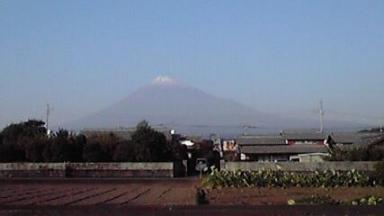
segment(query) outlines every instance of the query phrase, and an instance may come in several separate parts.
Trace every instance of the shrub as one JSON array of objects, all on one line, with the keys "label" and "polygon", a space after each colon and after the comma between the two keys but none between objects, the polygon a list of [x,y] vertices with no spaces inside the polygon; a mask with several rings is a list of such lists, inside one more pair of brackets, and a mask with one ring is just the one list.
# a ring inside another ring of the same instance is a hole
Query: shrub
[{"label": "shrub", "polygon": [[313,195],[309,197],[304,197],[300,199],[294,200],[290,202],[289,201],[291,200],[288,200],[288,204],[292,203],[294,204],[317,205],[337,205],[342,203],[333,199],[329,196],[325,196]]},{"label": "shrub", "polygon": [[14,145],[8,144],[3,144],[1,145],[0,146],[0,162],[15,162],[24,161],[24,152],[17,149]]},{"label": "shrub", "polygon": [[346,148],[334,147],[329,151],[330,155],[327,159],[331,161],[379,161],[384,160],[384,149],[382,146],[376,145],[366,145],[368,146],[364,146],[352,148]]},{"label": "shrub", "polygon": [[15,124],[12,124],[3,129],[2,134],[3,139],[3,143],[8,144],[18,144],[19,139],[26,137],[29,138],[41,137],[45,137],[46,135],[46,129],[44,126],[45,123],[43,121],[35,120],[28,120],[28,121]]},{"label": "shrub", "polygon": [[16,124],[12,124],[5,128],[0,133],[0,162],[15,162],[20,161],[43,162],[79,162],[83,161],[92,162],[121,161],[136,161],[151,162],[172,161],[176,160],[180,161],[187,158],[186,149],[182,148],[179,144],[168,142],[163,134],[153,129],[144,121],[138,124],[136,130],[132,135],[132,141],[125,141],[116,136],[112,133],[92,136],[87,138],[83,135],[76,135],[61,129],[56,133],[49,137],[43,121],[33,120]]},{"label": "shrub", "polygon": [[135,158],[134,147],[131,142],[127,141],[123,141],[119,143],[118,144],[114,152],[113,159],[114,161],[121,162],[130,162],[135,161]]},{"label": "shrub", "polygon": [[118,145],[122,140],[113,133],[110,133],[106,134],[101,134],[93,135],[87,138],[87,141],[91,143],[99,143],[102,150],[102,152],[106,153],[109,156],[105,156],[111,161],[112,160],[116,149]]},{"label": "shrub", "polygon": [[378,162],[374,165],[374,169],[373,176],[379,185],[380,184],[384,184],[384,162]]},{"label": "shrub", "polygon": [[90,142],[92,143],[88,143],[84,146],[83,153],[83,160],[86,162],[102,162],[111,161],[108,154],[102,150],[100,143],[96,142]]},{"label": "shrub", "polygon": [[49,139],[49,143],[45,145],[43,156],[45,161],[52,162],[78,162],[82,161],[82,154],[83,146],[86,142],[86,138],[81,135],[75,136],[72,134],[65,130],[60,130]]},{"label": "shrub", "polygon": [[25,146],[25,156],[26,160],[33,162],[43,162],[44,160],[43,154],[45,147],[49,144],[49,140],[46,138],[39,138],[41,139],[36,139],[32,141],[32,142]]},{"label": "shrub", "polygon": [[383,198],[375,196],[369,196],[365,197],[357,199],[351,201],[350,204],[355,205],[371,205],[375,206],[376,205],[383,204]]},{"label": "shrub", "polygon": [[165,136],[161,133],[156,131],[149,126],[147,122],[143,121],[138,124],[136,130],[132,135],[132,142],[135,147],[135,153],[137,161],[148,162],[156,162],[173,161],[173,154],[171,145],[167,141]]},{"label": "shrub", "polygon": [[46,132],[46,128],[44,126],[45,123],[43,121],[33,120],[28,120],[28,121],[10,125],[4,128],[1,133],[1,141],[3,146],[0,151],[3,156],[2,161],[27,161],[25,149],[30,147],[28,146],[35,143],[38,140],[43,138],[47,136]]},{"label": "shrub", "polygon": [[329,170],[321,172],[307,173],[302,173],[278,171],[267,170],[251,171],[243,171],[239,170],[235,171],[224,171],[226,170],[219,171],[215,168],[203,181],[204,186],[215,188],[218,187],[293,187],[297,186],[304,187],[326,187],[349,186],[371,186],[375,185],[374,179],[354,170],[346,171],[339,171]]}]

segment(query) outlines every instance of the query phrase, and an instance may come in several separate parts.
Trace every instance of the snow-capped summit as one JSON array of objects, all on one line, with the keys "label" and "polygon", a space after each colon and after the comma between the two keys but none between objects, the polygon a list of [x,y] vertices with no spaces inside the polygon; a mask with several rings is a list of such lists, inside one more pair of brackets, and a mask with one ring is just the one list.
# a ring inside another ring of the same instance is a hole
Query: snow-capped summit
[{"label": "snow-capped summit", "polygon": [[152,81],[152,84],[159,85],[165,85],[176,84],[176,81],[173,79],[167,76],[163,76],[161,75],[157,77]]}]

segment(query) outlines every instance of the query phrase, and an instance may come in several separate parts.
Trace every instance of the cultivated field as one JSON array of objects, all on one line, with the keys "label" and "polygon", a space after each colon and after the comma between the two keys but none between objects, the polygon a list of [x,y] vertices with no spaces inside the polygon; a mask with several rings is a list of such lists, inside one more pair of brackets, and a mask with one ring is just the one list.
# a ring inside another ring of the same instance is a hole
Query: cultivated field
[{"label": "cultivated field", "polygon": [[53,180],[49,181],[27,180],[23,180],[17,181],[9,180],[1,182],[0,187],[0,206],[77,206],[104,205],[123,206],[138,205],[142,206],[153,205],[159,206],[180,205],[194,205],[195,186],[199,182],[195,180],[179,180],[171,179],[167,180],[162,180],[69,180]]},{"label": "cultivated field", "polygon": [[272,205],[287,205],[287,201],[291,199],[296,200],[309,200],[318,197],[322,198],[326,197],[335,201],[339,201],[345,203],[351,203],[352,200],[358,199],[369,196],[384,197],[384,187],[348,187],[326,188],[311,188],[291,187],[287,188],[265,187],[260,188],[226,188],[209,190],[208,195],[208,199],[211,205],[223,205],[230,206],[235,205],[249,206]]},{"label": "cultivated field", "polygon": [[133,215],[137,216],[146,215],[218,215],[222,216],[243,215],[381,215],[384,210],[383,206],[362,206],[328,205],[305,205],[287,206],[287,199],[297,199],[313,195],[328,195],[336,199],[352,199],[367,195],[384,196],[384,187],[374,187],[334,188],[330,189],[320,188],[235,188],[228,188],[207,190],[208,205],[198,206],[195,199],[196,189],[200,184],[199,179],[133,179],[129,180],[95,179],[25,180],[18,180],[12,179],[0,180],[0,215],[68,215],[72,216],[81,215]]}]

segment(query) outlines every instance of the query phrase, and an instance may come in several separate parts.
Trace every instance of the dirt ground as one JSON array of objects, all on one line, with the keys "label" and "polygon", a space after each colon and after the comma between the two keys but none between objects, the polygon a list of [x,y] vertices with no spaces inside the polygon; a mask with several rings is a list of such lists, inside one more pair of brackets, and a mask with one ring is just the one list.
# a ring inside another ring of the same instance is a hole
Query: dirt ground
[{"label": "dirt ground", "polygon": [[[150,179],[116,180],[53,180],[14,180],[0,181],[0,206],[92,206],[96,205],[129,206],[192,206],[196,205],[196,189],[199,185],[199,179]],[[272,205],[286,205],[289,199],[299,200],[313,195],[330,197],[335,200],[346,202],[356,199],[372,195],[384,197],[384,187],[363,187],[313,188],[302,188],[298,187],[282,188],[227,188],[206,190],[206,196],[210,205],[230,206],[235,205],[249,206]]]},{"label": "dirt ground", "polygon": [[232,188],[214,189],[208,191],[208,199],[212,205],[245,205],[249,206],[262,205],[286,205],[289,199],[299,200],[305,198],[311,197],[312,195],[319,196],[326,196],[331,198],[334,200],[346,202],[372,195],[384,197],[384,187],[356,187],[350,188],[346,187],[330,188],[306,188],[293,187],[289,188]]},{"label": "dirt ground", "polygon": [[0,180],[0,216],[5,215],[127,215],[218,215],[223,216],[230,215],[384,215],[384,206],[312,206],[304,205],[290,206],[286,204],[288,199],[297,199],[313,195],[327,195],[339,200],[349,200],[369,195],[374,195],[384,197],[384,187],[346,188],[334,188],[330,189],[320,188],[243,188],[239,189],[231,188],[208,190],[207,196],[209,204],[201,206],[196,205],[195,194],[199,183],[199,179],[142,179],[120,180],[95,179],[39,180]]},{"label": "dirt ground", "polygon": [[93,180],[73,181],[69,180],[47,181],[12,181],[0,182],[0,206],[67,206],[79,206],[102,205],[127,206],[138,205],[142,206],[151,205],[159,206],[178,205],[194,205],[195,201],[195,188],[199,181],[193,180],[179,180],[172,179],[168,180],[108,180]]},{"label": "dirt ground", "polygon": [[66,207],[26,208],[28,207],[16,209],[0,208],[0,216],[6,216],[10,215],[15,216],[36,215],[43,216],[47,215],[83,216],[81,215],[92,216],[120,215],[149,216],[205,216],[203,215],[212,216],[283,216],[287,215],[292,216],[300,216],[304,215],[309,216],[359,216],[363,215],[372,216],[383,216],[384,208],[380,207],[364,206],[365,207],[347,206],[289,206],[285,205],[283,206],[199,206],[186,206],[164,207],[150,207],[130,206],[117,208],[115,207],[101,207],[97,206],[93,207],[88,206],[82,207]]}]

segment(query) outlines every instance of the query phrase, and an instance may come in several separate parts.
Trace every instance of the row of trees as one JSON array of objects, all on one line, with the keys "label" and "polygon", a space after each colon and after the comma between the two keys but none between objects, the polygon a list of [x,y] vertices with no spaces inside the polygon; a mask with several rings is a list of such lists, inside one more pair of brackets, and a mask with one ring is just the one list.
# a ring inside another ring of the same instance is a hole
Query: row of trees
[{"label": "row of trees", "polygon": [[375,138],[367,144],[363,144],[344,147],[335,146],[330,149],[330,157],[327,159],[334,161],[384,161],[384,135],[380,133],[379,135],[375,135]]},{"label": "row of trees", "polygon": [[12,124],[5,128],[0,133],[0,162],[14,162],[19,161],[42,162],[105,162],[116,161],[121,162],[128,161],[153,162],[181,160],[186,158],[186,149],[175,143],[167,141],[164,134],[156,131],[149,126],[147,122],[142,122],[138,124],[136,130],[132,135],[132,140],[124,140],[116,136],[112,133],[105,135],[96,135],[88,137],[81,134],[77,134],[71,133],[65,130],[60,130],[52,135],[48,136],[44,121],[30,120],[16,124]]},{"label": "row of trees", "polygon": [[330,151],[330,155],[327,159],[331,161],[384,161],[384,148],[381,146],[361,146],[363,147],[349,148],[345,148],[335,147]]}]

